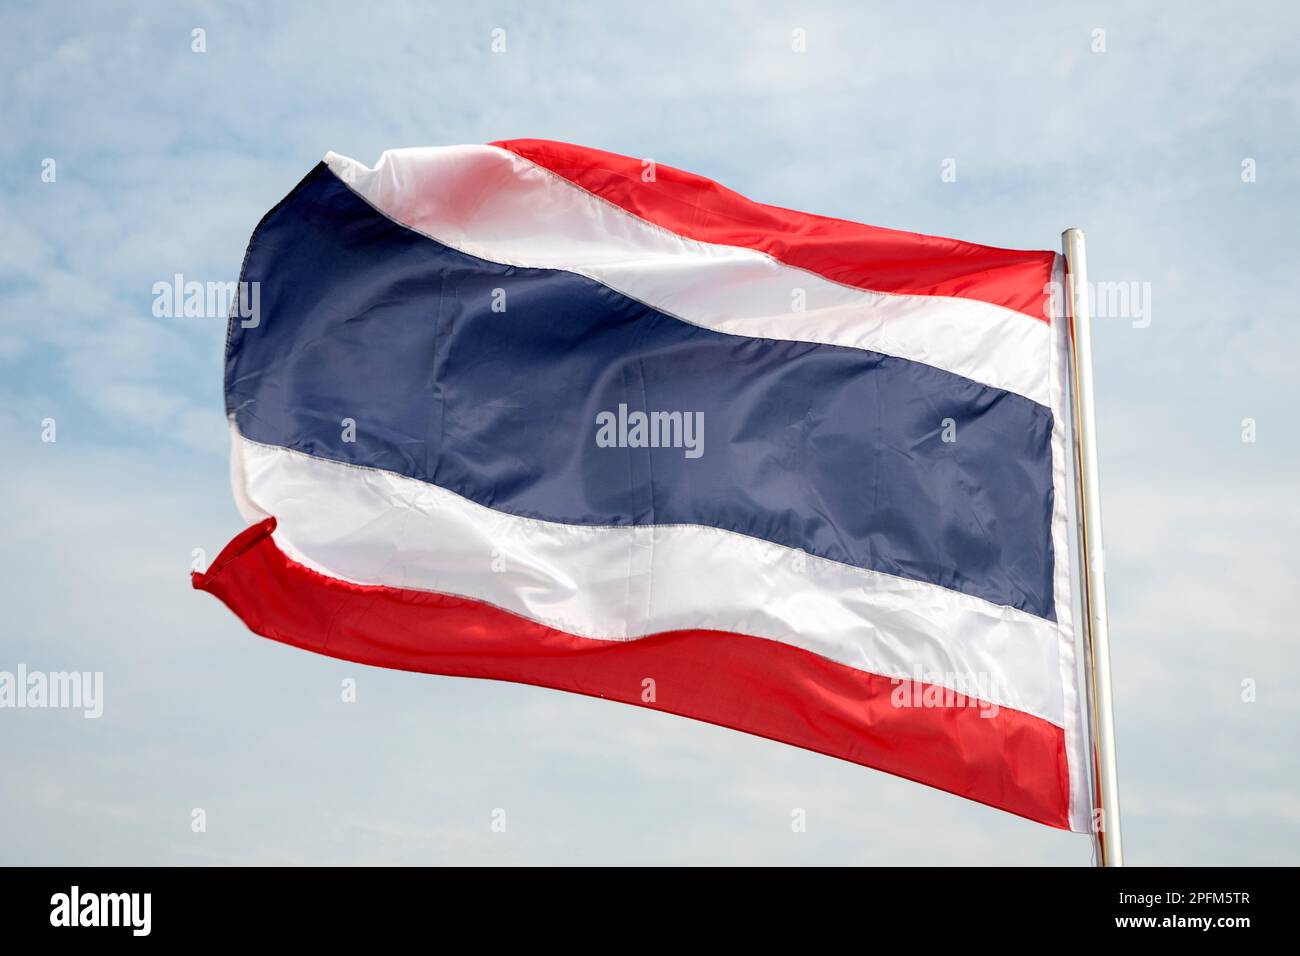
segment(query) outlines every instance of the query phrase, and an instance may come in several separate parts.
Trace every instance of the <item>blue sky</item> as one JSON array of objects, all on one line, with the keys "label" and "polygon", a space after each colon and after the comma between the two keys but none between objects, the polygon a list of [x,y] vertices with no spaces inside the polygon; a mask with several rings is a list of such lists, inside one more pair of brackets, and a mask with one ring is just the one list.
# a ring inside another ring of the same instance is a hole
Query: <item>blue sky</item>
[{"label": "blue sky", "polygon": [[[187,584],[193,549],[212,555],[242,527],[228,489],[219,320],[154,318],[152,286],[178,273],[203,281],[234,279],[257,220],[329,149],[372,163],[384,148],[533,136],[578,142],[693,170],[767,203],[996,245],[1056,249],[1063,227],[1084,226],[1094,280],[1151,283],[1151,322],[1100,321],[1095,342],[1125,845],[1132,864],[1300,862],[1300,656],[1290,603],[1297,586],[1297,374],[1300,316],[1295,224],[1300,215],[1300,14],[1292,4],[1000,4],[995,14],[962,4],[514,4],[137,4],[3,5],[5,137],[0,138],[0,500],[7,544],[0,553],[0,668],[104,671],[106,712],[98,721],[67,711],[0,711],[0,863],[998,863],[1087,864],[1089,841],[845,763],[675,717],[527,687],[384,672],[306,654],[251,636],[223,607]],[[340,680],[357,680],[357,703],[340,703]],[[807,833],[791,833],[794,807],[807,810]],[[506,30],[506,53],[491,53],[492,30]],[[207,832],[191,832],[192,809],[206,811]],[[57,421],[57,443],[40,440],[45,418]],[[791,51],[792,30],[806,30],[807,52]],[[506,833],[490,830],[494,809],[507,811]],[[193,29],[206,30],[206,53],[191,51]],[[56,182],[41,181],[44,159],[56,160]],[[1244,418],[1256,422],[1257,441],[1242,442]],[[956,183],[939,176],[947,158],[956,160]]]}]

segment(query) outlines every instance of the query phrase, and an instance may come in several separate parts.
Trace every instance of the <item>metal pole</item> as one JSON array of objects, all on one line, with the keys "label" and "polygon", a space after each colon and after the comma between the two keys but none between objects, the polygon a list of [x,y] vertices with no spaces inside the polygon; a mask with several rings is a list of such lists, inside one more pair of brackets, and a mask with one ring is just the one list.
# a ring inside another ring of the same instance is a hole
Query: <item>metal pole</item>
[{"label": "metal pole", "polygon": [[1084,616],[1087,639],[1089,690],[1096,806],[1100,811],[1097,838],[1098,861],[1101,866],[1122,866],[1120,809],[1112,707],[1097,441],[1094,410],[1090,304],[1088,294],[1085,238],[1082,229],[1067,229],[1062,235],[1067,270],[1068,302],[1070,307],[1075,421],[1075,453],[1080,519],[1080,571],[1085,599]]}]

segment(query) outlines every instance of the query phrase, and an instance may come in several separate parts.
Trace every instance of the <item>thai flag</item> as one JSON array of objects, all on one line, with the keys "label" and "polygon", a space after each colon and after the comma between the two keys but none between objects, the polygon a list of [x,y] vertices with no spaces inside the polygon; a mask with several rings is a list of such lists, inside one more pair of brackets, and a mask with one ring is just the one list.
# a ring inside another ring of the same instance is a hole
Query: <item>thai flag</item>
[{"label": "thai flag", "polygon": [[1056,304],[1062,265],[1055,253],[1012,251],[872,227],[758,204],[701,177],[645,161],[554,142],[523,140],[484,145],[387,151],[373,169],[331,153],[261,221],[249,243],[239,287],[258,289],[258,308],[232,311],[224,373],[236,500],[251,526],[193,584],[219,597],[257,634],[342,659],[412,671],[516,681],[637,704],[749,732],[908,778],[1057,827],[1089,830],[1088,770],[1074,639],[1067,329]]}]

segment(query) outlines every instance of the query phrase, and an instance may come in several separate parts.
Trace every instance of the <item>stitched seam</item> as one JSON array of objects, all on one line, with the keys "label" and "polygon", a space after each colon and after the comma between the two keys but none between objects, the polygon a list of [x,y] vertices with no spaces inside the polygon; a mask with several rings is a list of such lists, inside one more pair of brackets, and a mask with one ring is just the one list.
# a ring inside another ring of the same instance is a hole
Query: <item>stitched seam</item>
[{"label": "stitched seam", "polygon": [[[670,311],[665,308],[648,303],[634,295],[610,285],[605,281],[575,266],[562,268],[534,265],[496,254],[487,256],[486,250],[474,251],[399,220],[381,208],[330,169],[330,174],[347,189],[376,213],[404,230],[421,236],[462,254],[485,262],[542,272],[567,273],[581,276],[615,294],[637,303],[647,310],[658,313],[687,325],[732,338],[772,343],[791,342],[821,346],[878,356],[889,360],[910,362],[972,383],[978,386],[1003,392],[1046,409],[1046,404],[1005,385],[994,385],[928,362],[918,358],[907,357],[851,345],[807,339],[785,339],[728,331],[704,325]],[[657,230],[682,242],[694,242],[646,221],[640,220]],[[586,190],[538,165],[537,168],[572,188]],[[910,296],[914,298],[937,299],[949,299],[962,302],[983,301],[965,299],[958,297],[932,296],[919,297]],[[842,287],[859,293],[872,291],[850,286]],[[634,218],[639,218],[615,205],[615,209]],[[1005,310],[1034,321],[1038,321],[1013,310]],[[601,197],[588,193],[602,202],[613,205]],[[768,256],[774,262],[784,266],[788,265]],[[821,278],[819,274],[808,272],[807,274]],[[532,162],[523,157],[518,157],[527,162]],[[512,156],[518,155],[502,150]],[[745,248],[749,247],[722,247],[727,248]],[[995,308],[991,303],[983,303]],[[872,293],[883,295],[891,293]],[[760,255],[767,255],[756,250]]]},{"label": "stitched seam", "polygon": [[[487,144],[523,161],[572,188],[583,192],[620,213],[636,220],[663,234],[697,246],[742,249],[764,257],[775,264],[815,277],[842,288],[861,293],[900,298],[910,298],[977,302],[1027,320],[1046,324],[1043,320],[1004,305],[968,297],[937,294],[893,292],[852,285],[799,265],[787,262],[763,250],[747,246],[707,241],[681,235],[618,204],[526,156],[504,147]],[[626,179],[625,175],[613,170],[605,170]],[[923,238],[936,238],[917,233],[908,233]],[[854,225],[862,225],[846,220],[833,220]],[[700,210],[697,204],[691,207]],[[989,249],[997,247],[981,246]]]},{"label": "stitched seam", "polygon": [[[625,635],[599,635],[587,633],[531,616],[484,599],[459,593],[407,585],[397,586],[359,583],[325,574],[303,564],[277,547],[284,560],[300,571],[320,579],[333,588],[340,586],[370,593],[375,601],[380,596],[377,592],[408,591],[430,596],[454,599],[487,606],[525,622],[587,639],[604,641],[612,644],[627,643],[685,631],[704,631],[721,635],[735,635],[766,641],[811,654],[829,662],[861,672],[888,679],[913,681],[915,674],[894,674],[887,668],[868,669],[829,657],[822,653],[781,639],[761,636],[737,630],[720,630],[716,628],[684,628]],[[1016,706],[978,697],[976,699],[1040,719],[1056,727],[1062,726],[1049,717],[1022,705]],[[922,682],[954,691],[960,690],[940,683]],[[332,618],[329,633],[334,630]]]},{"label": "stitched seam", "polygon": [[[356,464],[309,453],[289,447],[264,443],[241,434],[240,439],[256,446],[310,460],[328,462],[332,464],[361,471],[392,475],[405,480],[414,481],[458,498],[476,508],[499,515],[506,515],[518,521],[547,526],[596,531],[616,529],[633,532],[638,527],[673,528],[695,528],[704,533],[730,535],[792,552],[803,550],[733,529],[690,522],[674,522],[657,524],[652,526],[628,524],[616,525],[579,524],[518,514],[482,504],[452,489],[392,470]],[[943,585],[873,568],[868,568],[805,551],[806,558],[855,571],[867,575],[880,575],[923,588],[932,588],[1037,621],[1053,624],[1052,620],[1021,608],[995,602],[983,597]]]}]

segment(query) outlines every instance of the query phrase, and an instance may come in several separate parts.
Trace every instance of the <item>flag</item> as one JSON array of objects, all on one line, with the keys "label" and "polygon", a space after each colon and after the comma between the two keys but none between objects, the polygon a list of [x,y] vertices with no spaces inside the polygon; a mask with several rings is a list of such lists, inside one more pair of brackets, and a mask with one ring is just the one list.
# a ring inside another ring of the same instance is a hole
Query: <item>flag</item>
[{"label": "flag", "polygon": [[1075,647],[1067,333],[1058,303],[1063,264],[1055,253],[1015,251],[901,232],[759,204],[704,178],[652,162],[556,142],[517,140],[488,145],[388,150],[372,168],[331,152],[258,224],[248,247],[229,327],[224,375],[236,503],[251,523],[193,583],[218,597],[258,635],[350,661],[413,671],[514,681],[620,701],[722,725],[891,773],[1057,827],[1087,831],[1090,801]]}]

